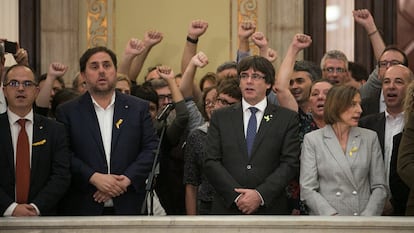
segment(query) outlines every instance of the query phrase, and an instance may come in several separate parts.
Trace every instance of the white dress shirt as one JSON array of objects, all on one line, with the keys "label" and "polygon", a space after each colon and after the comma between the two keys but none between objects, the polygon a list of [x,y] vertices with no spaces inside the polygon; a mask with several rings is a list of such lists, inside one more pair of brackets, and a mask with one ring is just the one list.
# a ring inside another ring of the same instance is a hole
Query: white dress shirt
[{"label": "white dress shirt", "polygon": [[[384,146],[384,162],[386,174],[386,182],[389,188],[390,163],[392,154],[393,146],[393,138],[394,136],[402,131],[404,127],[404,112],[400,113],[394,117],[394,116],[390,115],[386,110],[385,113],[386,121],[385,125]],[[388,192],[390,196],[391,194],[390,190],[389,189]]]},{"label": "white dress shirt", "polygon": [[[25,128],[28,136],[28,140],[30,146],[31,144],[32,146],[33,137],[33,127],[34,117],[33,108],[26,116],[22,117],[19,116],[12,112],[13,111],[8,110],[7,113],[9,121],[10,129],[12,140],[13,149],[14,157],[14,163],[16,163],[16,159],[17,143],[19,133],[21,128],[18,122],[19,119],[26,119],[26,121]],[[18,204],[14,201],[6,210],[3,215],[6,216],[11,216],[14,210]],[[29,148],[30,162],[30,166],[31,164],[32,150],[31,146]],[[40,212],[36,205],[32,203],[30,203],[36,210],[40,216]]]},{"label": "white dress shirt", "polygon": [[[114,91],[110,104],[105,109],[100,106],[95,100],[92,96],[91,96],[94,107],[98,121],[104,148],[106,160],[108,168],[108,173],[109,175],[111,170],[110,163],[111,150],[112,134],[113,119],[114,111],[115,93]],[[105,207],[109,207],[113,206],[113,202],[112,199],[111,199],[106,202],[105,203]]]}]

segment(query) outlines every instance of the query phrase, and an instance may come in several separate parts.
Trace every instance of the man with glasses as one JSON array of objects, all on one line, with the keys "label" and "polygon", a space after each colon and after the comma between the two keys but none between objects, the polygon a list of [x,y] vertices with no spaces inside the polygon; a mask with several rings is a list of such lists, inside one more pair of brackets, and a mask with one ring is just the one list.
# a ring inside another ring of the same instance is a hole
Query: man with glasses
[{"label": "man with glasses", "polygon": [[300,151],[300,144],[298,134],[298,120],[297,113],[269,103],[266,96],[271,90],[275,77],[275,71],[272,65],[266,58],[258,56],[250,56],[241,60],[237,67],[240,82],[239,86],[242,94],[242,101],[225,108],[215,110],[211,119],[207,137],[206,154],[203,167],[205,175],[216,191],[213,200],[211,214],[289,214],[288,203],[285,189],[288,183],[298,172],[298,159]]},{"label": "man with glasses", "polygon": [[[405,53],[397,47],[393,46],[387,46],[381,54],[379,58],[378,64],[378,68],[373,71],[370,76],[366,84],[363,85],[360,90],[361,92],[362,104],[361,104],[363,111],[361,117],[364,116],[377,113],[384,112],[386,108],[383,92],[381,87],[384,77],[385,72],[389,67],[400,64],[408,67],[408,59]],[[377,77],[375,76],[377,73]]]},{"label": "man with glasses", "polygon": [[218,109],[224,107],[240,102],[242,97],[241,92],[239,86],[239,80],[236,78],[227,78],[229,79],[222,80],[217,88],[217,96],[215,104],[214,109]]},{"label": "man with glasses", "polygon": [[347,83],[349,78],[348,75],[348,60],[345,54],[342,52],[338,50],[332,50],[325,53],[321,60],[322,78],[327,79],[331,82],[332,85],[341,84]]},{"label": "man with glasses", "polygon": [[63,196],[70,184],[70,152],[68,146],[66,132],[63,125],[33,112],[33,104],[39,92],[34,73],[29,67],[22,65],[13,65],[5,74],[3,90],[8,103],[7,112],[0,115],[0,126],[2,130],[0,134],[0,215],[5,216],[38,216],[55,215],[58,203]]}]

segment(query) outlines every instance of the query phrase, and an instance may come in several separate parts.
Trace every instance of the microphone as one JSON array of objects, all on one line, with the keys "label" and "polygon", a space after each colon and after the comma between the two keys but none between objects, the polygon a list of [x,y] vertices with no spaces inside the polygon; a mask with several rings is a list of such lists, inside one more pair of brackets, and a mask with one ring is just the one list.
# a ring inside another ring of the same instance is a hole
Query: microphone
[{"label": "microphone", "polygon": [[175,108],[175,105],[172,103],[168,103],[170,104],[167,104],[161,112],[157,115],[156,120],[161,121],[165,120],[173,109]]}]

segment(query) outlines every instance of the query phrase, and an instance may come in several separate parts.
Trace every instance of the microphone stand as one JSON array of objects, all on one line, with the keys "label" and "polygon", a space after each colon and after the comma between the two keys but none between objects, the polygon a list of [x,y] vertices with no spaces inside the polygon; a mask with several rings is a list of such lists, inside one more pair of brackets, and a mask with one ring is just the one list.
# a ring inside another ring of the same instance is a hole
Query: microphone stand
[{"label": "microphone stand", "polygon": [[156,179],[159,173],[159,162],[158,160],[161,149],[161,145],[166,131],[167,125],[167,118],[165,117],[162,121],[161,131],[160,138],[157,148],[154,152],[155,157],[154,160],[151,172],[149,174],[146,186],[146,194],[142,206],[141,210],[141,214],[145,214],[146,212],[147,202],[148,198],[150,198],[150,202],[149,211],[148,215],[152,216],[154,215],[153,211],[153,207],[154,193]]}]

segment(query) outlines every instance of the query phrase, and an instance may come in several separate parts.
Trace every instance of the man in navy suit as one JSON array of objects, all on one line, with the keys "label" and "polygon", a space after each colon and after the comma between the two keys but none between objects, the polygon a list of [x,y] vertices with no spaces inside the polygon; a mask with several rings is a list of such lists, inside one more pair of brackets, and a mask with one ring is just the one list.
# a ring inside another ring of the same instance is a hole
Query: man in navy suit
[{"label": "man in navy suit", "polygon": [[[241,60],[237,69],[240,80],[240,87],[242,94],[242,102],[215,111],[212,116],[207,136],[206,157],[203,169],[207,178],[216,190],[212,205],[212,214],[289,214],[288,203],[285,189],[287,185],[298,173],[300,148],[298,132],[298,118],[296,113],[287,109],[270,104],[266,97],[270,91],[275,79],[275,71],[272,65],[265,57],[251,56]],[[253,140],[249,140],[251,134],[257,132]],[[256,119],[251,118],[255,113]]]},{"label": "man in navy suit", "polygon": [[[29,67],[22,65],[14,65],[8,69],[5,75],[3,90],[8,103],[7,112],[0,115],[0,216],[23,216],[56,215],[58,201],[62,198],[70,183],[70,153],[66,139],[65,127],[61,124],[34,113],[32,106],[39,92],[34,73]],[[24,163],[27,165],[21,171],[20,158],[22,148],[26,148]],[[24,146],[20,143],[21,139],[26,142]],[[26,181],[20,182],[22,175]],[[25,131],[26,135],[20,133]]]},{"label": "man in navy suit", "polygon": [[69,190],[62,204],[62,214],[67,215],[134,215],[139,214],[145,195],[145,182],[151,169],[154,159],[153,151],[157,148],[158,139],[149,114],[149,103],[140,99],[115,91],[117,66],[116,55],[110,50],[104,47],[96,47],[87,50],[80,58],[80,74],[85,81],[88,91],[80,97],[62,105],[57,111],[57,119],[66,125],[70,139],[70,146],[74,153],[72,161],[72,173],[73,179]]}]

